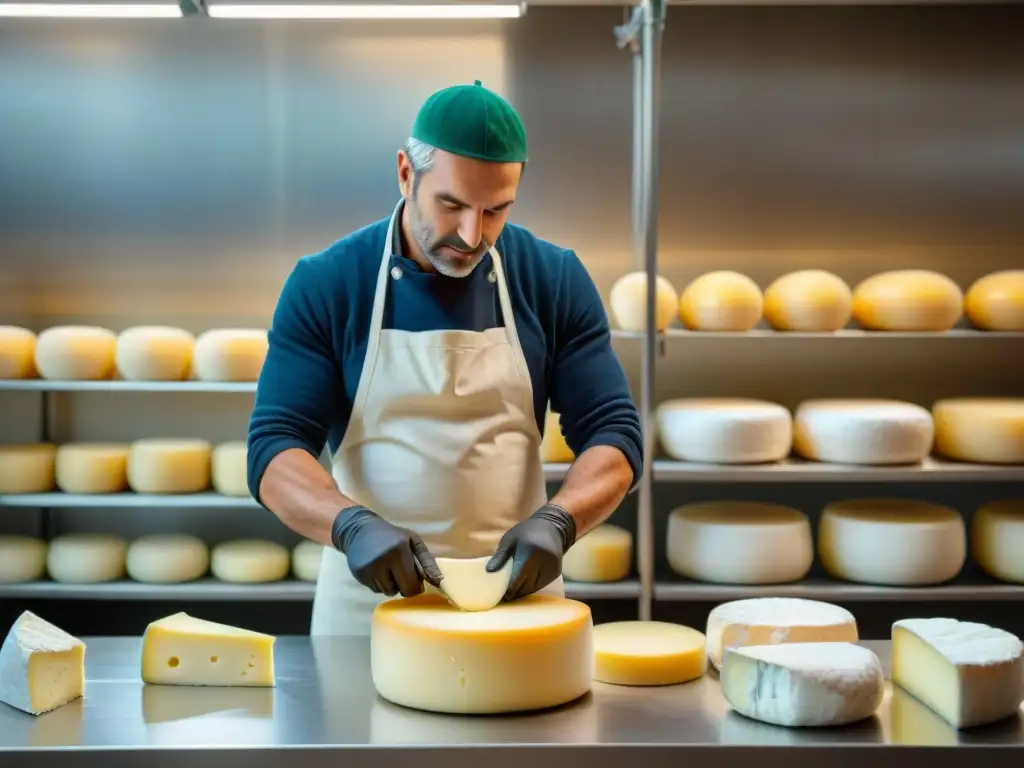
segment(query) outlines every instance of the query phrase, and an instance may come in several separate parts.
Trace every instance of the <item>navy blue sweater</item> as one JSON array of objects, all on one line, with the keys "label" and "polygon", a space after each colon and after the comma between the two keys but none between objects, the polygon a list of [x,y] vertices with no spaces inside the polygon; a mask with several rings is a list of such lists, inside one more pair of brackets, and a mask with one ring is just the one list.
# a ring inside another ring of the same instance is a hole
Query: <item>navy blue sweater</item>
[{"label": "navy blue sweater", "polygon": [[[376,282],[388,226],[387,217],[357,231],[318,253],[301,258],[283,286],[269,332],[269,350],[260,376],[248,436],[248,480],[250,492],[259,500],[259,484],[270,461],[282,451],[298,447],[319,458],[326,444],[333,455],[345,433],[365,357]],[[507,280],[517,329],[531,376],[537,425],[543,433],[547,405],[560,414],[563,434],[577,456],[593,445],[610,445],[622,450],[634,470],[634,488],[642,472],[642,436],[640,419],[631,397],[624,371],[610,344],[610,328],[598,291],[574,252],[543,241],[523,228],[507,224],[497,242]],[[400,266],[402,279],[389,279],[384,328],[404,330],[483,330],[503,325],[496,285],[486,279],[492,268],[489,254],[468,278],[452,278],[422,271],[415,262],[398,254],[392,243],[389,267]]]}]

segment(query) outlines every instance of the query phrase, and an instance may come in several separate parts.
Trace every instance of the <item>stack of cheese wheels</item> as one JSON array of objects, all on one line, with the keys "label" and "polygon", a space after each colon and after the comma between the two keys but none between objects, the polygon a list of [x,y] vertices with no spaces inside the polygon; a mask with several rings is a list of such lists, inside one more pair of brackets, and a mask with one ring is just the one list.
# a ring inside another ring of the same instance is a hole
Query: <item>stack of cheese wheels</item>
[{"label": "stack of cheese wheels", "polygon": [[232,441],[217,445],[213,450],[211,456],[212,478],[212,484],[215,491],[223,495],[238,497],[249,496],[247,473],[247,443],[243,441]]},{"label": "stack of cheese wheels", "polygon": [[371,621],[371,675],[376,691],[387,701],[411,708],[452,714],[497,714],[543,709],[566,704],[590,692],[594,670],[593,624],[589,606],[576,601],[536,594],[480,612],[461,611],[437,594],[426,594],[411,598],[388,600],[376,607]]},{"label": "stack of cheese wheels", "polygon": [[198,380],[210,382],[245,382],[258,380],[269,346],[267,332],[260,329],[214,329],[202,333],[196,340],[193,358],[193,372]]},{"label": "stack of cheese wheels", "polygon": [[24,379],[35,378],[37,374],[34,361],[36,342],[36,335],[28,329],[15,326],[0,326],[0,380],[11,379]]},{"label": "stack of cheese wheels", "polygon": [[26,494],[51,492],[55,487],[55,467],[57,447],[46,442],[37,444],[16,444],[0,445],[0,494]]},{"label": "stack of cheese wheels", "polygon": [[576,457],[566,441],[559,422],[559,415],[549,410],[546,414],[545,421],[545,428],[541,447],[543,461],[549,463],[572,463]]},{"label": "stack of cheese wheels", "polygon": [[668,563],[674,572],[688,578],[706,582],[728,584],[774,584],[798,581],[806,576],[813,562],[813,542],[809,519],[800,511],[777,504],[735,501],[713,501],[690,504],[674,510],[669,517],[666,543]]},{"label": "stack of cheese wheels", "polygon": [[764,318],[775,330],[805,332],[833,332],[843,328],[849,321],[852,311],[852,293],[848,285],[835,274],[821,270],[802,270],[783,275],[769,285],[764,294]]},{"label": "stack of cheese wheels", "polygon": [[129,448],[127,444],[83,443],[65,443],[56,450],[56,484],[63,492],[71,494],[104,494],[128,491],[127,466]]},{"label": "stack of cheese wheels", "polygon": [[20,583],[39,580],[45,575],[48,546],[46,541],[32,537],[22,536],[0,535],[0,583]]},{"label": "stack of cheese wheels", "polygon": [[127,548],[126,567],[129,577],[136,581],[157,584],[181,583],[198,579],[206,573],[209,565],[209,550],[206,544],[194,536],[174,534],[155,534],[137,538]]},{"label": "stack of cheese wheels", "polygon": [[197,439],[151,438],[136,441],[131,444],[127,464],[128,481],[132,490],[138,493],[159,494],[188,494],[206,490],[210,484],[212,446],[208,441]]},{"label": "stack of cheese wheels", "polygon": [[104,380],[112,378],[115,370],[117,335],[109,329],[92,326],[57,326],[45,330],[37,336],[35,351],[35,366],[41,376],[50,380]]},{"label": "stack of cheese wheels", "polygon": [[236,583],[264,583],[282,580],[288,575],[291,564],[290,551],[276,542],[254,539],[239,539],[218,544],[213,548],[210,565],[212,574],[221,581]]},{"label": "stack of cheese wheels", "polygon": [[594,627],[593,638],[595,659],[594,679],[604,683],[633,686],[654,686],[678,684],[699,678],[706,674],[706,636],[697,630],[681,625],[657,621],[622,621],[600,624]]},{"label": "stack of cheese wheels", "polygon": [[1002,499],[985,504],[974,513],[972,524],[972,554],[978,565],[992,577],[1007,582],[1024,584],[1024,499]]},{"label": "stack of cheese wheels", "polygon": [[318,578],[324,550],[324,546],[309,540],[304,540],[296,544],[291,554],[291,565],[294,576],[301,581],[316,582]]},{"label": "stack of cheese wheels", "polygon": [[191,333],[179,328],[160,326],[138,326],[127,329],[119,334],[116,345],[116,368],[123,379],[133,381],[182,381],[188,379],[191,369],[195,338]]},{"label": "stack of cheese wheels", "polygon": [[764,305],[764,297],[758,285],[749,277],[733,271],[715,271],[703,275],[691,282],[682,293],[679,303],[679,319],[689,330],[717,332],[745,332],[755,327],[761,321]]},{"label": "stack of cheese wheels", "polygon": [[969,319],[975,327],[988,331],[1024,331],[1024,270],[1004,270],[984,276],[970,286],[965,296],[965,311]]},{"label": "stack of cheese wheels", "polygon": [[[633,332],[642,332],[646,330],[647,322],[647,272],[633,272],[619,278],[613,285],[610,295],[610,309],[616,324],[623,330]],[[655,327],[657,331],[664,331],[674,319],[677,313],[678,295],[672,284],[665,278],[659,275],[655,282]]]},{"label": "stack of cheese wheels", "polygon": [[659,439],[666,452],[673,458],[683,461],[717,464],[749,464],[780,461],[790,453],[792,441],[792,418],[788,410],[779,404],[757,400],[737,398],[685,398],[663,402],[655,411]]},{"label": "stack of cheese wheels", "polygon": [[117,580],[125,576],[127,542],[118,536],[100,533],[74,533],[57,536],[50,542],[47,560],[47,571],[54,581],[66,583],[99,583]]},{"label": "stack of cheese wheels", "polygon": [[935,451],[946,458],[960,461],[987,464],[1024,464],[1024,398],[967,397],[940,400],[933,405],[932,412],[935,423]]},{"label": "stack of cheese wheels", "polygon": [[797,408],[794,419],[793,449],[798,455],[810,461],[856,465],[908,465],[922,462],[931,450],[935,431],[932,417],[925,408],[908,402],[878,399],[824,399],[806,401]]},{"label": "stack of cheese wheels", "polygon": [[943,332],[953,328],[963,316],[964,295],[959,286],[948,277],[929,270],[897,270],[874,275],[858,284],[853,291],[853,317],[863,328],[874,331]]},{"label": "stack of cheese wheels", "polygon": [[633,536],[628,530],[612,524],[602,524],[582,536],[569,550],[563,558],[562,571],[563,576],[571,581],[586,582],[609,582],[621,580],[629,574],[632,568]]},{"label": "stack of cheese wheels", "polygon": [[949,507],[922,501],[903,499],[856,499],[832,503],[826,506],[820,518],[818,538],[818,551],[821,564],[832,577],[848,581],[871,584],[899,586],[922,586],[946,582],[959,574],[966,560],[967,544],[965,523],[959,512]]}]

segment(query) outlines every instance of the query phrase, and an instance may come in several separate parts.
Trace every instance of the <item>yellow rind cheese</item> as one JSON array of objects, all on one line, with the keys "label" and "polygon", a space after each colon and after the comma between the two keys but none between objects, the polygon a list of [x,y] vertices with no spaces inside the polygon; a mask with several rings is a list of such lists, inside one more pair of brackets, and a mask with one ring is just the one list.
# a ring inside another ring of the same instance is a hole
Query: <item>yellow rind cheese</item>
[{"label": "yellow rind cheese", "polygon": [[[613,285],[610,294],[610,302],[611,314],[620,329],[633,332],[643,332],[647,325],[647,272],[633,272],[619,278]],[[664,331],[671,323],[677,313],[678,294],[669,280],[659,274],[655,282],[655,327],[657,331]]]},{"label": "yellow rind cheese", "polygon": [[47,443],[17,444],[0,445],[0,494],[22,494],[45,493],[53,491],[55,487],[55,466],[57,446]]},{"label": "yellow rind cheese", "polygon": [[942,456],[959,461],[987,464],[1024,464],[1024,398],[966,397],[940,400],[933,405],[932,412],[935,425],[935,451]]},{"label": "yellow rind cheese", "polygon": [[292,563],[289,550],[274,541],[254,539],[238,539],[219,543],[212,549],[210,567],[213,576],[222,581],[233,583],[265,583],[283,580],[288,574]]},{"label": "yellow rind cheese", "polygon": [[21,583],[39,580],[45,575],[48,543],[41,539],[26,536],[8,535],[0,535],[0,584]]},{"label": "yellow rind cheese", "polygon": [[571,581],[594,583],[618,581],[625,578],[632,570],[633,548],[633,536],[628,530],[612,524],[601,524],[576,541],[562,559],[562,575]]},{"label": "yellow rind cheese", "polygon": [[574,453],[567,443],[561,428],[558,414],[549,410],[546,414],[545,421],[545,428],[542,440],[542,460],[547,463],[572,463],[575,458]]},{"label": "yellow rind cheese", "polygon": [[657,686],[684,683],[701,677],[707,672],[706,636],[697,630],[681,625],[656,621],[622,621],[600,624],[594,627],[595,680],[606,683],[629,686]]},{"label": "yellow rind cheese", "polygon": [[71,494],[106,494],[128,491],[127,468],[129,449],[128,444],[82,443],[67,443],[58,447],[56,454],[55,469],[56,484],[63,492]]},{"label": "yellow rind cheese", "polygon": [[30,330],[15,326],[0,326],[0,380],[9,379],[29,379],[37,377],[34,359],[36,343],[36,335]]},{"label": "yellow rind cheese", "polygon": [[1003,499],[984,504],[974,514],[972,522],[972,555],[979,566],[992,577],[1007,582],[1024,584],[1024,499]]},{"label": "yellow rind cheese", "polygon": [[1003,270],[983,276],[970,286],[965,296],[964,306],[966,314],[974,326],[980,329],[990,331],[1024,331],[1024,270]]},{"label": "yellow rind cheese", "polygon": [[128,481],[132,490],[138,493],[157,494],[185,494],[203,491],[210,487],[212,446],[209,442],[201,439],[149,438],[135,441],[131,444],[127,464]]},{"label": "yellow rind cheese", "polygon": [[232,382],[257,381],[269,348],[268,336],[266,331],[259,329],[215,329],[204,332],[197,337],[193,353],[193,373],[198,380],[212,382]]},{"label": "yellow rind cheese", "polygon": [[852,311],[854,319],[865,329],[874,331],[941,332],[949,330],[957,324],[963,315],[964,295],[959,286],[947,276],[928,270],[895,270],[877,274],[862,281],[854,288]]},{"label": "yellow rind cheese", "polygon": [[801,270],[781,276],[768,286],[764,295],[764,318],[775,330],[805,332],[832,332],[842,329],[848,322],[852,313],[852,292],[846,282],[834,274],[823,270]]},{"label": "yellow rind cheese", "polygon": [[698,277],[685,288],[679,300],[679,318],[688,329],[711,332],[744,332],[752,329],[761,321],[764,305],[764,297],[758,285],[748,276],[732,271],[713,271]]},{"label": "yellow rind cheese", "polygon": [[92,326],[57,326],[45,330],[37,336],[34,359],[36,368],[43,378],[51,380],[106,380],[112,378],[115,368],[117,335],[109,329]]},{"label": "yellow rind cheese", "polygon": [[251,495],[248,488],[247,463],[247,441],[231,441],[219,444],[213,448],[211,455],[211,479],[214,490],[219,494],[235,497],[246,497]]}]

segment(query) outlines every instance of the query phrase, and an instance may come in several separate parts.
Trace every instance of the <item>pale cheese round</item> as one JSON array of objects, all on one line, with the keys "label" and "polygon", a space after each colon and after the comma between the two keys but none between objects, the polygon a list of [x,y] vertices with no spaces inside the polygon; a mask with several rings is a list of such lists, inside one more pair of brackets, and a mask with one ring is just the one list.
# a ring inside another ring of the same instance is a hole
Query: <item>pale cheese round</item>
[{"label": "pale cheese round", "polygon": [[1024,398],[967,397],[941,400],[933,404],[932,413],[935,423],[935,451],[947,458],[959,461],[988,464],[1024,464]]},{"label": "pale cheese round", "polygon": [[673,571],[687,578],[711,583],[756,585],[785,583],[798,581],[806,576],[812,566],[814,550],[810,522],[807,516],[798,510],[777,504],[740,501],[709,501],[690,504],[674,510],[669,516],[666,540],[667,559]]},{"label": "pale cheese round", "polygon": [[619,581],[627,577],[632,570],[633,552],[633,536],[631,532],[621,527],[611,524],[603,524],[596,527],[577,540],[563,557],[562,564],[562,576],[571,581],[594,583]]},{"label": "pale cheese round", "polygon": [[943,583],[957,576],[965,563],[967,551],[966,527],[962,515],[953,508],[928,502],[905,499],[854,499],[827,504],[821,515],[818,532],[818,553],[821,564],[831,576],[847,581],[888,586],[923,586]]},{"label": "pale cheese round", "polygon": [[269,347],[267,331],[259,329],[216,329],[204,332],[198,337],[194,348],[193,369],[197,379],[210,382],[242,382],[257,381]]},{"label": "pale cheese round", "polygon": [[27,494],[52,492],[55,488],[55,466],[57,446],[46,443],[16,444],[0,445],[0,494]]},{"label": "pale cheese round", "polygon": [[28,329],[15,326],[0,326],[0,380],[21,379],[29,379],[37,376],[34,359],[36,343],[36,335]]},{"label": "pale cheese round", "polygon": [[930,453],[935,432],[932,418],[927,409],[915,404],[900,401],[879,399],[823,399],[806,401],[797,408],[794,418],[793,450],[801,457],[810,461],[854,465],[908,465],[922,462]]},{"label": "pale cheese round", "polygon": [[832,332],[842,329],[848,322],[852,313],[852,291],[845,281],[833,273],[822,270],[801,270],[781,276],[769,285],[764,294],[764,318],[775,330],[805,332]]},{"label": "pale cheese round", "polygon": [[247,469],[247,443],[243,441],[234,441],[219,444],[213,450],[211,456],[212,484],[215,491],[223,495],[238,497],[245,497],[251,495],[248,488]]},{"label": "pale cheese round", "polygon": [[1024,331],[1024,270],[1005,270],[991,273],[980,278],[970,286],[965,295],[965,312],[974,326],[986,331]]},{"label": "pale cheese round", "polygon": [[45,574],[48,547],[47,542],[33,537],[0,535],[0,584],[21,583],[40,580]]},{"label": "pale cheese round", "polygon": [[121,332],[117,338],[116,353],[116,367],[122,378],[131,381],[184,381],[190,377],[195,338],[192,334],[180,328],[161,326],[137,326]]},{"label": "pale cheese round", "polygon": [[978,565],[992,577],[1007,582],[1024,584],[1024,499],[1002,499],[985,504],[974,513],[972,524],[972,554]]},{"label": "pale cheese round", "polygon": [[788,410],[779,404],[758,400],[738,398],[682,398],[663,402],[657,407],[655,415],[659,440],[668,455],[677,460],[700,463],[723,464],[753,464],[779,461],[790,453],[792,442],[792,417]]},{"label": "pale cheese round", "polygon": [[205,574],[209,565],[209,547],[195,536],[174,534],[155,534],[141,537],[133,541],[128,547],[126,565],[128,576],[138,582],[158,584],[180,583],[196,580]]},{"label": "pale cheese round", "polygon": [[605,683],[630,686],[655,686],[679,684],[699,678],[705,674],[707,666],[705,635],[697,630],[681,625],[657,621],[619,621],[594,626],[593,637],[595,660],[594,679]]},{"label": "pale cheese round", "polygon": [[157,494],[184,494],[202,492],[210,486],[212,446],[208,441],[197,439],[151,438],[135,441],[130,447],[127,465],[128,482],[132,490],[138,493]]},{"label": "pale cheese round", "polygon": [[545,417],[545,428],[541,448],[543,461],[547,463],[572,463],[575,458],[574,453],[567,443],[559,423],[560,415],[549,410]]},{"label": "pale cheese round", "polygon": [[49,380],[106,380],[112,378],[115,372],[117,335],[109,329],[92,326],[57,326],[45,330],[38,335],[35,351],[35,366],[42,377]]},{"label": "pale cheese round", "polygon": [[700,276],[689,284],[682,293],[679,303],[679,318],[688,329],[713,332],[744,332],[752,329],[761,321],[764,304],[764,298],[760,288],[750,277],[733,271],[714,271]]},{"label": "pale cheese round", "polygon": [[218,544],[213,548],[211,558],[211,571],[214,577],[222,581],[236,583],[264,583],[282,580],[287,577],[291,564],[290,550],[272,541],[252,539],[239,539]]},{"label": "pale cheese round", "polygon": [[129,446],[124,444],[83,443],[65,443],[56,450],[56,483],[62,492],[73,494],[104,494],[128,491],[127,468]]},{"label": "pale cheese round", "polygon": [[436,594],[387,600],[375,608],[371,624],[371,675],[376,690],[385,700],[411,708],[451,714],[499,714],[548,708],[572,702],[590,691],[594,668],[593,625],[589,607],[577,601],[535,594],[482,612],[460,611]]},{"label": "pale cheese round", "polygon": [[313,541],[304,540],[297,543],[292,552],[292,570],[294,577],[302,581],[317,582],[325,547]]},{"label": "pale cheese round", "polygon": [[47,570],[51,579],[64,583],[99,583],[117,580],[125,575],[127,543],[123,538],[114,535],[98,533],[76,533],[58,536],[50,542],[47,560]]},{"label": "pale cheese round", "polygon": [[874,275],[859,283],[853,290],[853,317],[863,328],[874,331],[943,332],[953,328],[963,316],[964,295],[959,286],[947,276],[928,270],[895,270]]},{"label": "pale cheese round", "polygon": [[[615,321],[621,330],[635,332],[644,332],[647,326],[647,272],[631,272],[621,277],[614,283],[610,293],[610,308]],[[655,282],[655,329],[660,332],[665,330],[676,316],[677,311],[678,295],[672,284],[665,277],[658,275]]]}]

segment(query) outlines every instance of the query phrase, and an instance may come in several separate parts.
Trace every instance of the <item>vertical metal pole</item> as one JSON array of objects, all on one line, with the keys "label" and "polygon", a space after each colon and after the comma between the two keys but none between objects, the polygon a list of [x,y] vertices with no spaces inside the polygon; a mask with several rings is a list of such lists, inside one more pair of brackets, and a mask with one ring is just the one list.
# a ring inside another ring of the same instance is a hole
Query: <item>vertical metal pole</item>
[{"label": "vertical metal pole", "polygon": [[[644,75],[643,58],[639,39],[635,38],[630,43],[633,73],[632,95],[633,113],[633,131],[632,140],[633,146],[632,169],[632,217],[631,222],[633,265],[633,270],[643,270],[645,245],[644,224],[645,183],[644,172],[644,160],[646,149],[646,134],[643,109]],[[630,11],[627,9],[627,23]]]}]

